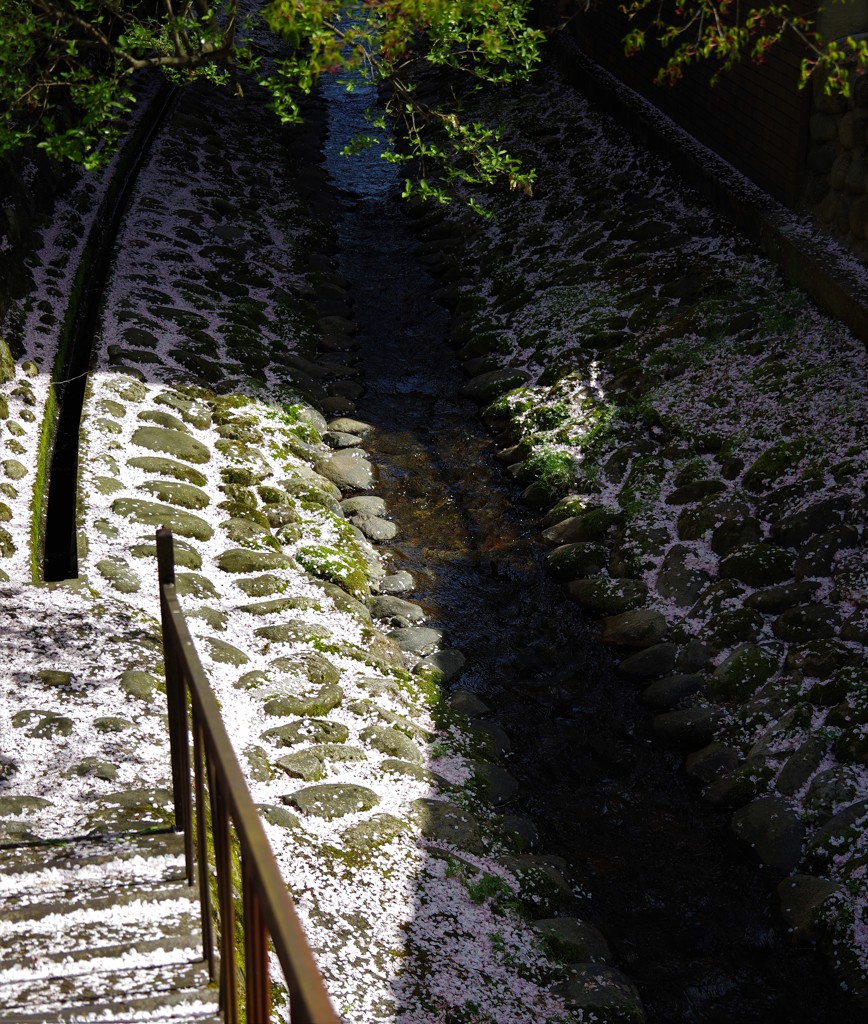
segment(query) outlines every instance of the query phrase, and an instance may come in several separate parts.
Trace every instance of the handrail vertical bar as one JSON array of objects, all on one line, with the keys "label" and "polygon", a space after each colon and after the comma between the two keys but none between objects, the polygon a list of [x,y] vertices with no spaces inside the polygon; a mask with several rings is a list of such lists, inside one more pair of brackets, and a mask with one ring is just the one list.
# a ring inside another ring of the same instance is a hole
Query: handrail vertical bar
[{"label": "handrail vertical bar", "polygon": [[245,858],[242,862],[242,874],[245,946],[245,991],[248,1020],[267,1022],[269,1015],[270,993],[270,981],[268,967],[268,956],[267,933],[262,918],[260,900],[255,890],[248,862]]},{"label": "handrail vertical bar", "polygon": [[204,779],[205,769],[202,733],[201,726],[194,716],[193,727],[193,751],[196,834],[196,842],[203,950],[203,954],[208,963],[209,980],[215,981],[215,963],[210,888],[208,874],[207,828],[205,810]]},{"label": "handrail vertical bar", "polygon": [[222,793],[222,787],[216,772],[209,772],[214,850],[215,855],[219,912],[220,944],[221,996],[225,1024],[238,1024],[238,987],[235,932],[234,888],[232,882],[232,865],[231,842],[228,819]]}]

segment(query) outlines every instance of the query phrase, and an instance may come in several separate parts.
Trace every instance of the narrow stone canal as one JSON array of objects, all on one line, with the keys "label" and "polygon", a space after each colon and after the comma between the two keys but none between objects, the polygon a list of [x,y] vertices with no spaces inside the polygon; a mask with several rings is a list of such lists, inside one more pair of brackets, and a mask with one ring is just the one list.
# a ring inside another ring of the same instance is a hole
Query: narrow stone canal
[{"label": "narrow stone canal", "polygon": [[444,646],[460,648],[468,662],[454,685],[478,693],[503,731],[494,733],[503,764],[519,782],[518,796],[501,810],[529,816],[538,835],[534,852],[562,857],[577,888],[577,913],[600,927],[615,953],[615,962],[638,984],[651,1023],[718,1024],[856,1022],[862,1019],[813,952],[792,948],[772,908],[772,891],[751,857],[730,833],[728,813],[702,805],[697,790],[680,772],[681,758],[650,742],[650,711],[639,703],[635,689],[616,675],[613,655],[597,640],[597,630],[546,576],[535,516],[516,504],[517,490],[496,460],[497,442],[480,422],[477,405],[457,396],[463,379],[449,343],[449,315],[432,297],[433,282],[420,261],[411,221],[402,210],[392,169],[372,155],[350,162],[338,154],[352,133],[364,125],[360,115],[371,98],[359,89],[350,97],[336,88],[331,91],[326,163],[341,198],[336,265],[350,287],[359,328],[357,356],[367,390],[357,403],[357,414],[376,428],[363,442],[379,467],[378,493],[401,529],[386,549],[390,571],[409,571],[416,589],[404,595],[420,603],[444,637]]}]

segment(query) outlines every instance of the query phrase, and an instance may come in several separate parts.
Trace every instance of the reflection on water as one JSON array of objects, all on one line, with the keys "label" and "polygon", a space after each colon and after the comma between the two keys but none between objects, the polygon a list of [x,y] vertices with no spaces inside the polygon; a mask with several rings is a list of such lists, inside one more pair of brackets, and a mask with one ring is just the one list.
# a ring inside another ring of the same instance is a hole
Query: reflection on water
[{"label": "reflection on water", "polygon": [[[377,89],[361,72],[349,72],[323,79],[322,93],[329,101],[328,135],[323,150],[333,183],[339,188],[363,200],[382,198],[396,190],[398,180],[394,165],[389,164],[380,157],[385,140],[382,132],[372,126],[365,116],[377,101]],[[381,145],[373,145],[350,159],[341,155],[345,147],[360,133],[379,140]],[[352,91],[347,92],[346,81],[352,82]]]},{"label": "reflection on water", "polygon": [[533,815],[541,836],[540,850],[566,857],[581,889],[590,894],[581,912],[605,932],[621,965],[639,985],[652,1024],[820,1024],[856,1024],[863,1017],[847,1005],[813,953],[788,948],[772,913],[769,889],[753,863],[730,835],[727,815],[704,806],[679,772],[680,759],[654,747],[647,738],[647,716],[631,687],[616,676],[609,653],[595,641],[595,630],[545,577],[532,519],[513,507],[516,493],[492,458],[493,441],[485,434],[474,406],[455,397],[462,379],[448,347],[448,316],[430,298],[431,279],[414,258],[414,241],[397,207],[394,168],[368,153],[359,164],[338,156],[371,95],[344,94],[332,86],[327,165],[337,185],[363,202],[349,201],[339,225],[339,271],[351,281],[368,392],[359,403],[358,415],[377,426],[365,442],[381,468],[380,492],[402,531],[387,550],[392,570],[409,569],[418,580],[416,599],[469,660],[459,685],[483,693],[511,740],[513,753],[506,766],[522,783],[519,811]]}]

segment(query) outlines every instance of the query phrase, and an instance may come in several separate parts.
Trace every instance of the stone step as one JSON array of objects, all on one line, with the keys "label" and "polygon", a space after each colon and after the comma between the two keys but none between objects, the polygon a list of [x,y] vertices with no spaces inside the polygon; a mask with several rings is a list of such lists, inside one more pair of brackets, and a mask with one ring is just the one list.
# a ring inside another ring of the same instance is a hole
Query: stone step
[{"label": "stone step", "polygon": [[183,834],[171,832],[150,833],[103,836],[59,842],[25,844],[0,849],[0,885],[15,876],[48,869],[71,870],[78,866],[83,870],[87,867],[95,871],[97,866],[112,861],[119,862],[160,857],[183,857]]},{"label": "stone step", "polygon": [[14,963],[0,965],[0,986],[15,979],[19,972],[28,972],[31,977],[50,976],[58,970],[59,964],[67,974],[86,973],[90,968],[89,964],[101,961],[122,962],[124,957],[131,954],[143,957],[151,955],[156,963],[163,958],[167,961],[173,956],[180,960],[191,962],[201,957],[202,949],[201,937],[198,933],[191,936],[186,930],[176,935],[165,935],[145,940],[138,940],[132,945],[127,942],[94,947],[76,954],[67,952],[44,952],[37,955],[25,956]]},{"label": "stone step", "polygon": [[223,1024],[223,1018],[219,1011],[217,989],[210,988],[184,992],[166,992],[156,996],[72,1005],[47,1013],[43,1010],[34,1009],[4,1013],[3,1024],[145,1024]]},{"label": "stone step", "polygon": [[201,950],[172,951],[170,958],[161,960],[154,951],[144,957],[132,951],[119,960],[101,958],[78,963],[83,969],[76,973],[68,972],[65,964],[53,964],[53,974],[34,977],[23,971],[15,981],[0,982],[0,1005],[5,1015],[11,1011],[32,1012],[38,1006],[43,1013],[58,1013],[70,1005],[86,1006],[90,1003],[108,1003],[118,999],[157,998],[173,991],[192,992],[207,988],[209,981],[207,964],[201,960]]},{"label": "stone step", "polygon": [[187,885],[184,880],[120,887],[114,890],[102,885],[95,891],[80,888],[68,898],[41,900],[17,907],[3,908],[0,924],[0,935],[10,925],[15,925],[20,922],[37,922],[44,917],[55,916],[66,916],[88,911],[91,916],[112,911],[139,902],[153,904],[169,901],[198,900],[198,889]]},{"label": "stone step", "polygon": [[94,955],[98,949],[116,945],[134,947],[142,941],[187,935],[194,946],[199,940],[199,908],[196,890],[185,885],[171,885],[148,893],[132,890],[98,898],[82,905],[54,903],[37,903],[0,917],[0,962],[6,965],[44,954],[63,953],[77,960]]},{"label": "stone step", "polygon": [[114,894],[120,895],[126,892],[153,893],[174,885],[186,886],[186,876],[183,860],[173,857],[162,857],[144,860],[134,859],[116,863],[111,861],[83,868],[51,869],[44,871],[23,872],[14,877],[21,884],[13,885],[8,878],[0,880],[0,918],[13,919],[30,911],[36,917],[39,905],[80,906]]}]

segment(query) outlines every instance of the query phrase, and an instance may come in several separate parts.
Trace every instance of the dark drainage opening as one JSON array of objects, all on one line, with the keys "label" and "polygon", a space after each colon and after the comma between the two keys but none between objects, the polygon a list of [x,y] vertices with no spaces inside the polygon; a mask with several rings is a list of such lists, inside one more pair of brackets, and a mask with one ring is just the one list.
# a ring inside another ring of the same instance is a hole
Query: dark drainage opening
[{"label": "dark drainage opening", "polygon": [[138,174],[148,156],[154,138],[173,106],[177,96],[176,88],[164,86],[153,99],[140,127],[127,144],[132,153],[128,166],[110,186],[96,219],[79,274],[86,274],[87,278],[66,342],[67,358],[55,387],[58,410],[56,433],[49,469],[43,538],[43,578],[47,583],[78,577],[77,512],[79,433],[88,373],[91,363],[102,298],[109,272],[116,238]]}]

